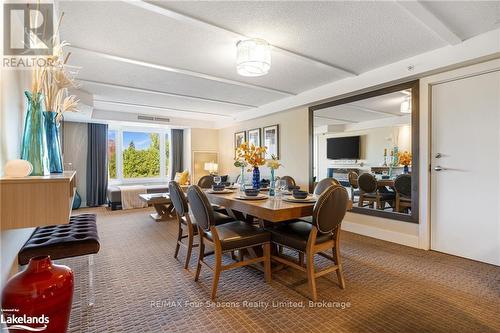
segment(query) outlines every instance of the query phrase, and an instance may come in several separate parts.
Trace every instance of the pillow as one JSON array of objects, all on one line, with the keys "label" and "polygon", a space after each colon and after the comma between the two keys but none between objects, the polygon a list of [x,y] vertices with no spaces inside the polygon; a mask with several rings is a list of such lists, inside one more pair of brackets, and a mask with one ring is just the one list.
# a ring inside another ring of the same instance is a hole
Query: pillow
[{"label": "pillow", "polygon": [[185,185],[187,183],[189,175],[189,171],[187,170],[182,171],[184,172],[178,172],[175,174],[174,181],[178,182],[180,186],[181,185]]}]

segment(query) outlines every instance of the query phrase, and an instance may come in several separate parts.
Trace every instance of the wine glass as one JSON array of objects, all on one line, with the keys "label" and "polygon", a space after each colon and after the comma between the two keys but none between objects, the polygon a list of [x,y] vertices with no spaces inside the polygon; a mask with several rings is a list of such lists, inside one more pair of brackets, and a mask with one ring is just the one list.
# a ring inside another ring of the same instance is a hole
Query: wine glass
[{"label": "wine glass", "polygon": [[216,176],[213,177],[214,182],[218,185],[220,184],[222,180],[221,177],[216,175]]},{"label": "wine glass", "polygon": [[284,181],[280,179],[279,179],[275,181],[275,189],[274,187],[275,193],[275,197],[278,199],[280,199],[282,194],[281,191],[282,193],[283,184],[286,182]]}]

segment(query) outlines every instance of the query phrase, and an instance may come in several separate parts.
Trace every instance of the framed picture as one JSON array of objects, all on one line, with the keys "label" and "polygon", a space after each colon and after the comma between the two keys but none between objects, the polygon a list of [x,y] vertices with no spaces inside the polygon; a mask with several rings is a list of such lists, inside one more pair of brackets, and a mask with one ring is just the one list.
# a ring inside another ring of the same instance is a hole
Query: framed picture
[{"label": "framed picture", "polygon": [[270,159],[272,155],[275,155],[278,159],[280,158],[279,153],[279,126],[277,123],[276,125],[268,126],[263,128],[263,145],[268,148],[267,149],[266,154],[266,159]]},{"label": "framed picture", "polygon": [[255,146],[260,146],[261,144],[261,129],[259,128],[254,129],[248,130],[248,136],[247,134],[249,144],[252,145],[252,144]]},{"label": "framed picture", "polygon": [[234,135],[234,141],[235,157],[236,155],[236,148],[238,148],[242,143],[246,142],[247,138],[246,137],[246,132],[244,131],[240,131],[242,132],[236,132]]}]

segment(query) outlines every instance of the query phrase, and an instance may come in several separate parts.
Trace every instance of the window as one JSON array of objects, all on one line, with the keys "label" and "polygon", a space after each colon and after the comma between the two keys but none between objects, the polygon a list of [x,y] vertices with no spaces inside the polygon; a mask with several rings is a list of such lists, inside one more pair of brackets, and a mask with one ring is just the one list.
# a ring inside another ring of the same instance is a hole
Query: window
[{"label": "window", "polygon": [[111,183],[157,182],[164,182],[169,180],[170,158],[170,131],[165,129],[126,128],[112,127],[108,132],[108,169],[109,179]]}]

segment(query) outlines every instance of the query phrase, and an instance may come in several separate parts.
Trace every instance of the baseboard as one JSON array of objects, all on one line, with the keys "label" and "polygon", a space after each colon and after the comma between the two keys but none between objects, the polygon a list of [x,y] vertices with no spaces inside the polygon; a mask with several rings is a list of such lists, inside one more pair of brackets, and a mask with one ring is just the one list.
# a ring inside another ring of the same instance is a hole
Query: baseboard
[{"label": "baseboard", "polygon": [[418,235],[412,235],[393,231],[389,230],[352,222],[344,221],[342,224],[342,230],[354,233],[395,243],[415,248],[419,248],[419,242]]}]

